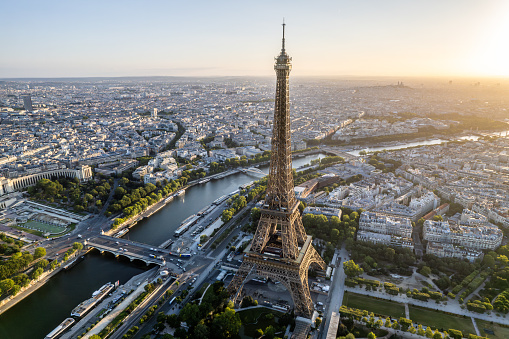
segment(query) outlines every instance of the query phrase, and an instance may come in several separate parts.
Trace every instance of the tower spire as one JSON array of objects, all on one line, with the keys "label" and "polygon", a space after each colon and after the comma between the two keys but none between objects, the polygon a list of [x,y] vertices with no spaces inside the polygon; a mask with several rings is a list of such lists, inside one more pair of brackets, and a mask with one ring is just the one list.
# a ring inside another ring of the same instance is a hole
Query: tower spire
[{"label": "tower spire", "polygon": [[285,53],[285,27],[286,25],[284,21],[284,17],[283,20],[282,26],[283,28],[282,47],[282,53]]}]

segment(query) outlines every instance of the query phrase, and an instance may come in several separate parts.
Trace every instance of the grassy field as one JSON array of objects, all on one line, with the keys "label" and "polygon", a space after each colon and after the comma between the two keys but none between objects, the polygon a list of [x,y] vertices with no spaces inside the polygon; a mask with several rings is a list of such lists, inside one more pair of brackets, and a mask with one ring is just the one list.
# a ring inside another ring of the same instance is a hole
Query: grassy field
[{"label": "grassy field", "polygon": [[[238,313],[242,321],[242,326],[240,332],[240,336],[243,338],[251,338],[256,337],[256,330],[259,329],[265,330],[268,326],[272,325],[276,328],[278,327],[277,320],[279,316],[283,315],[283,313],[275,311],[265,308],[255,308],[250,310],[239,311]],[[265,315],[270,313],[274,314],[274,318],[269,320],[265,318]],[[281,337],[283,335],[277,335]]]},{"label": "grassy field", "polygon": [[470,318],[464,318],[460,316],[456,316],[437,311],[427,309],[409,305],[410,319],[419,324],[430,326],[434,329],[437,328],[446,330],[450,329],[454,329],[461,330],[466,337],[469,333],[476,334],[474,327]]},{"label": "grassy field", "polygon": [[27,222],[22,226],[26,228],[39,230],[43,233],[49,232],[50,233],[54,234],[58,233],[62,233],[67,228],[58,226],[43,223],[31,220]]},{"label": "grassy field", "polygon": [[[491,339],[502,339],[509,338],[509,328],[505,327],[500,326],[502,325],[497,324],[493,324],[489,322],[482,320],[476,319],[477,326],[479,330],[481,335],[487,337]],[[485,332],[485,329],[494,332],[494,334],[492,334]]]},{"label": "grassy field", "polygon": [[394,317],[398,318],[401,317],[405,317],[405,310],[404,305],[399,303],[390,301],[382,300],[362,295],[349,292],[345,292],[343,300],[343,305],[353,308],[355,308],[363,310],[367,310],[376,314]]}]

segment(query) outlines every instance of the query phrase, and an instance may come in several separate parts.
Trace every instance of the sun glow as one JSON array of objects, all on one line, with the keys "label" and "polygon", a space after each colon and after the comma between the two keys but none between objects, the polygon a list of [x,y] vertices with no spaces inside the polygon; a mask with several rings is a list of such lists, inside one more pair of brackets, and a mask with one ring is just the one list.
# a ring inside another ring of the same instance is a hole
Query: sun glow
[{"label": "sun glow", "polygon": [[494,76],[499,76],[504,77],[509,75],[509,6],[505,6],[504,11],[499,11],[498,15],[486,23],[485,28],[478,38],[477,45],[471,53],[472,57],[470,57],[468,66],[473,73],[481,75]]}]

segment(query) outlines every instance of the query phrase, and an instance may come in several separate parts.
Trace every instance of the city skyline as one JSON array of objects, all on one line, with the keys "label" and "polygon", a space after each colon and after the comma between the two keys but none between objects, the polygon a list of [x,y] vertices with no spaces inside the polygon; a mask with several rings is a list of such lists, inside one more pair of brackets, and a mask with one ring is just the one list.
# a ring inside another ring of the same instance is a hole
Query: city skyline
[{"label": "city skyline", "polygon": [[509,77],[509,48],[503,39],[509,33],[509,4],[501,0],[477,1],[460,1],[413,3],[397,0],[387,2],[367,1],[360,3],[325,1],[315,4],[283,1],[275,3],[265,1],[250,4],[222,1],[212,3],[202,2],[190,4],[173,2],[153,1],[141,5],[134,2],[89,2],[85,4],[54,1],[42,3],[26,1],[4,3],[7,33],[0,37],[0,43],[6,48],[0,59],[0,78],[35,77],[168,76],[269,76],[274,55],[278,48],[279,40],[272,38],[280,33],[280,24],[284,17],[287,23],[287,50],[294,56],[295,76],[468,76]]}]

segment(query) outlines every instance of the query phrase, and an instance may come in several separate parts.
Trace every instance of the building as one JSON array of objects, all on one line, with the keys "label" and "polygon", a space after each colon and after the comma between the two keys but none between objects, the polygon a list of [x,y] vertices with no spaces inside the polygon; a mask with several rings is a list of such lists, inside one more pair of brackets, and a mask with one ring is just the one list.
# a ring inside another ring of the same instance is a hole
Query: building
[{"label": "building", "polygon": [[414,245],[412,239],[413,238],[405,238],[393,235],[383,234],[371,232],[362,231],[358,231],[357,236],[357,241],[363,241],[370,242],[376,244],[381,244],[389,246],[398,247],[408,248],[412,250],[414,249]]},{"label": "building", "polygon": [[145,166],[141,166],[136,169],[133,173],[132,176],[136,179],[141,180],[141,178],[147,174],[152,173],[154,168],[152,167],[154,166],[146,165]]},{"label": "building", "polygon": [[407,218],[386,215],[379,213],[364,211],[361,215],[359,221],[359,229],[357,233],[357,240],[383,244],[391,246],[398,246],[413,249],[412,231],[413,231],[411,220]]},{"label": "building", "polygon": [[498,228],[493,226],[483,225],[468,226],[466,225],[453,225],[446,221],[439,221],[425,220],[423,227],[423,239],[432,242],[458,245],[477,250],[486,250],[484,249],[494,250],[500,246],[503,236],[503,232]]},{"label": "building", "polygon": [[342,213],[341,209],[332,208],[328,207],[315,207],[307,206],[303,211],[303,215],[307,214],[320,215],[324,215],[329,219],[334,216],[339,218],[340,220],[341,218]]},{"label": "building", "polygon": [[90,166],[80,166],[76,169],[60,168],[17,177],[15,178],[10,178],[0,177],[0,196],[9,193],[11,193],[17,190],[22,190],[30,186],[36,185],[38,181],[42,179],[51,179],[57,177],[77,178],[81,182],[87,181],[92,178],[92,170]]},{"label": "building", "polygon": [[22,95],[24,109],[29,112],[33,112],[33,107],[31,97],[30,95],[24,95],[23,97]]},{"label": "building", "polygon": [[429,254],[435,255],[439,257],[449,257],[462,259],[466,259],[472,262],[478,259],[483,259],[483,252],[478,250],[470,249],[464,247],[456,246],[452,244],[446,243],[440,243],[429,241],[426,247],[426,253]]},{"label": "building", "polygon": [[403,237],[410,238],[412,234],[413,227],[409,218],[398,217],[386,215],[380,213],[364,211],[361,215],[359,221],[359,230],[361,230],[383,234],[395,235]]},{"label": "building", "polygon": [[151,115],[152,118],[157,118],[158,109],[156,108],[154,108]]}]

